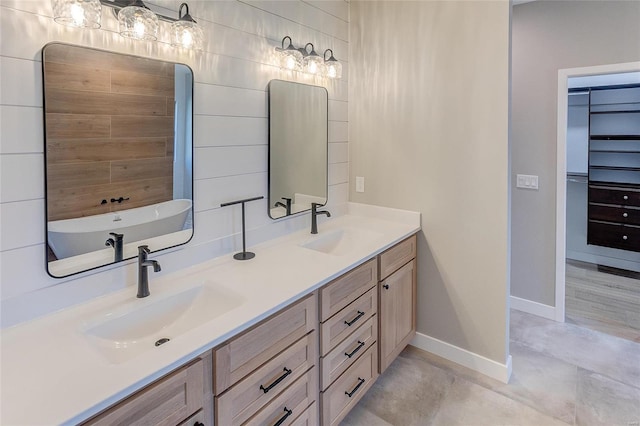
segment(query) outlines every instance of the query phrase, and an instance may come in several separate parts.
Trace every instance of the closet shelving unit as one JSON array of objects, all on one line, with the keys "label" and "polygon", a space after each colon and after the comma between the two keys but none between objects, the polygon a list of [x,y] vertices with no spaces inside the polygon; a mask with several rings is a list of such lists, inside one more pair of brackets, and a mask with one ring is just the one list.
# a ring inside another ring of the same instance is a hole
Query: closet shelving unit
[{"label": "closet shelving unit", "polygon": [[591,88],[589,94],[589,132],[588,213],[587,244],[640,252],[640,85],[627,85],[596,88]]}]

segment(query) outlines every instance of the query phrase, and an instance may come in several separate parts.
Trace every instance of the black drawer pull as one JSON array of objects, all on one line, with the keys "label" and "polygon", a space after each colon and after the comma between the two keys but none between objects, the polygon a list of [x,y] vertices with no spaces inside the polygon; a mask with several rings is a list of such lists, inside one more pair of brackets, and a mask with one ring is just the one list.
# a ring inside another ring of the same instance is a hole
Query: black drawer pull
[{"label": "black drawer pull", "polygon": [[284,368],[284,374],[282,375],[269,385],[265,388],[264,385],[260,385],[260,389],[265,393],[266,393],[277,385],[289,375],[292,373],[292,370],[285,367]]},{"label": "black drawer pull", "polygon": [[363,316],[366,314],[362,311],[357,310],[357,316],[350,321],[346,321],[345,319],[344,323],[348,326],[349,326],[353,325],[356,322]]},{"label": "black drawer pull", "polygon": [[205,425],[201,422],[197,421],[198,422],[194,423],[194,426],[203,426]]},{"label": "black drawer pull", "polygon": [[384,288],[387,290],[388,290],[390,286],[388,284],[384,284],[383,287]]},{"label": "black drawer pull", "polygon": [[350,353],[346,353],[345,351],[345,357],[346,355],[349,359],[350,358],[360,350],[365,344],[364,342],[358,340],[358,346]]},{"label": "black drawer pull", "polygon": [[345,391],[345,394],[349,397],[351,398],[354,393],[358,390],[365,381],[365,379],[358,377],[358,384],[353,388],[351,392],[349,392]]},{"label": "black drawer pull", "polygon": [[275,426],[279,426],[284,423],[285,420],[292,414],[292,410],[286,408],[286,405],[284,408],[285,414],[273,425]]}]

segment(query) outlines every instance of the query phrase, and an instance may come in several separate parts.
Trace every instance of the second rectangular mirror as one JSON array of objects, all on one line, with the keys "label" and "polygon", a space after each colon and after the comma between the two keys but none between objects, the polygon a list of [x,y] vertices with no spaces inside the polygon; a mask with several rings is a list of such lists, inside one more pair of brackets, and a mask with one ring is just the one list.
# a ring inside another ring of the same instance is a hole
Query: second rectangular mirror
[{"label": "second rectangular mirror", "polygon": [[308,210],[312,203],[327,204],[328,170],[328,96],[326,88],[273,79],[268,86],[269,100],[269,215],[273,220]]}]

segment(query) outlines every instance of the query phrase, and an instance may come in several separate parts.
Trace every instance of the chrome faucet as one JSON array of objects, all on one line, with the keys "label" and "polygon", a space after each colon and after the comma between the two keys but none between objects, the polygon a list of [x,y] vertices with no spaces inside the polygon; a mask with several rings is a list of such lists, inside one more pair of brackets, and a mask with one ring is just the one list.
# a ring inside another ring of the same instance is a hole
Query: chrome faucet
[{"label": "chrome faucet", "polygon": [[147,267],[153,266],[154,272],[159,272],[161,269],[160,264],[155,260],[149,260],[148,257],[150,250],[147,245],[142,245],[138,247],[138,287],[137,298],[143,298],[150,295],[148,279],[148,274]]},{"label": "chrome faucet", "polygon": [[316,203],[311,203],[311,234],[316,234],[318,233],[317,226],[317,216],[323,214],[327,216],[327,217],[331,217],[331,216],[330,212],[325,210],[323,211],[318,211],[317,208],[320,207],[324,206],[324,204]]},{"label": "chrome faucet", "polygon": [[112,236],[112,238],[108,238],[105,243],[105,246],[110,246],[114,248],[114,262],[118,262],[123,260],[123,236],[125,235],[113,232],[108,233]]}]

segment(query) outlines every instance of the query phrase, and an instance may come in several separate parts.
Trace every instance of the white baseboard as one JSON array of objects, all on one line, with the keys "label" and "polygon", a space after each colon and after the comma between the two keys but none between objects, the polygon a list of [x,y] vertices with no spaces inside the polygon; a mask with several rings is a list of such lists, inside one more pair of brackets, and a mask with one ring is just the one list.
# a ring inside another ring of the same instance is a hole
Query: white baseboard
[{"label": "white baseboard", "polygon": [[514,296],[510,296],[510,307],[517,310],[552,320],[556,321],[556,308],[552,306],[543,304],[536,302],[524,299]]},{"label": "white baseboard", "polygon": [[410,344],[418,348],[434,354],[490,377],[500,381],[504,383],[508,383],[512,370],[512,358],[510,354],[505,365],[477,354],[429,336],[417,332],[416,335]]}]

